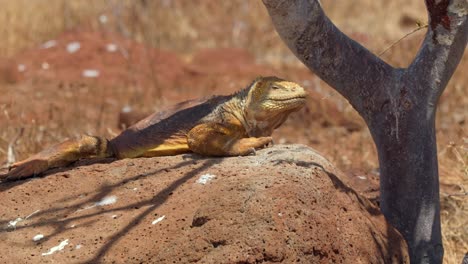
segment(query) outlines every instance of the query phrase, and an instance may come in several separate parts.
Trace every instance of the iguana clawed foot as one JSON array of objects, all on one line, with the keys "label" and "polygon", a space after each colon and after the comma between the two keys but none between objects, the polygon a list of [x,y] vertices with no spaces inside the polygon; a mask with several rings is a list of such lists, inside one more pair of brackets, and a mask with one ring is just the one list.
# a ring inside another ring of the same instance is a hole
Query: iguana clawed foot
[{"label": "iguana clawed foot", "polygon": [[[240,156],[245,156],[250,155],[255,156],[257,155],[256,150],[262,148],[269,146],[273,144],[273,139],[272,141],[271,137],[266,137],[262,138],[250,138],[248,139],[255,140],[255,143],[253,143],[257,146],[248,147],[250,145],[245,145],[247,146],[247,149],[242,153],[238,155]],[[271,139],[271,140],[269,143],[268,141]]]},{"label": "iguana clawed foot", "polygon": [[255,149],[263,147],[272,142],[272,137],[241,137],[235,129],[218,123],[204,123],[206,124],[201,124],[195,127],[188,133],[187,137],[188,145],[191,151],[204,155],[213,156],[245,156],[255,152]]},{"label": "iguana clawed foot", "polygon": [[4,181],[11,181],[24,179],[30,177],[35,176],[51,168],[61,167],[69,165],[71,163],[84,157],[104,157],[108,156],[107,141],[102,138],[84,135],[80,138],[67,140],[44,150],[23,161],[15,163],[10,167],[10,171],[4,175],[0,175],[0,180]]},{"label": "iguana clawed foot", "polygon": [[45,171],[49,168],[47,160],[37,159],[28,159],[23,161],[15,163],[11,167],[8,173],[4,175],[0,175],[0,180],[4,182],[8,181],[12,181],[19,180],[30,177],[31,175],[34,176],[40,173]]},{"label": "iguana clawed foot", "polygon": [[[264,137],[256,138],[250,137],[252,138],[246,138],[239,140],[240,142],[236,143],[240,146],[236,146],[239,150],[240,154],[238,155],[256,155],[256,150],[270,145],[274,142],[273,141],[272,137]],[[245,151],[241,150],[245,148]]]},{"label": "iguana clawed foot", "polygon": [[[271,141],[262,146],[261,146],[258,148],[270,147],[274,146],[274,141],[272,137],[271,140]],[[250,150],[250,153],[247,154],[250,155],[256,156],[256,148],[252,147]]]}]

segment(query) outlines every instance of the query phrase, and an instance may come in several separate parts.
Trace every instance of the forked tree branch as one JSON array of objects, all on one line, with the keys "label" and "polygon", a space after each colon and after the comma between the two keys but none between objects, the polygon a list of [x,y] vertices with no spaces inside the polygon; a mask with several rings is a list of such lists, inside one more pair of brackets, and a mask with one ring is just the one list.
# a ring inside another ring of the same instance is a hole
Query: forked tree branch
[{"label": "forked tree branch", "polygon": [[443,251],[440,227],[440,210],[437,153],[435,135],[435,106],[460,60],[466,47],[468,31],[468,0],[425,0],[430,20],[425,40],[412,64],[406,69],[396,69],[385,63],[363,47],[339,31],[323,12],[318,0],[263,0],[278,32],[284,41],[300,60],[347,99],[365,120],[375,141],[379,157],[381,208],[387,220],[402,233],[408,243],[411,263],[442,263]]},{"label": "forked tree branch", "polygon": [[413,62],[409,67],[406,75],[416,83],[418,87],[425,89],[422,93],[426,98],[431,109],[434,110],[438,100],[454,72],[462,57],[467,43],[468,35],[468,24],[467,20],[468,8],[468,2],[465,0],[444,0],[440,1],[430,0],[425,1],[428,12],[429,20],[428,31],[422,46]]},{"label": "forked tree branch", "polygon": [[282,39],[301,61],[323,80],[333,87],[346,98],[365,119],[371,107],[375,107],[375,93],[381,93],[387,80],[393,78],[396,70],[362,46],[341,32],[330,20],[325,14],[317,0],[288,1],[278,0],[263,0],[278,32]]}]

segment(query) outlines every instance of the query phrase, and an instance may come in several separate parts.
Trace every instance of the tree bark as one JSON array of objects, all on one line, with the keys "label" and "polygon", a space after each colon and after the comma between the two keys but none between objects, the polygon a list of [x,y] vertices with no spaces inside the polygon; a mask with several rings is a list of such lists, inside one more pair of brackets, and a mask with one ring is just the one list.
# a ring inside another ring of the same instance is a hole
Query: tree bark
[{"label": "tree bark", "polygon": [[344,34],[328,19],[317,0],[263,0],[266,7],[281,38],[302,62],[321,78],[344,96],[366,121],[378,150],[380,174],[381,209],[388,221],[402,233],[408,243],[411,263],[442,263],[443,253],[440,225],[440,215],[438,169],[435,129],[435,113],[437,102],[456,68],[467,45],[468,31],[467,15],[468,7],[466,0],[425,0],[429,16],[429,25],[425,40],[412,64],[406,69],[393,68]]}]

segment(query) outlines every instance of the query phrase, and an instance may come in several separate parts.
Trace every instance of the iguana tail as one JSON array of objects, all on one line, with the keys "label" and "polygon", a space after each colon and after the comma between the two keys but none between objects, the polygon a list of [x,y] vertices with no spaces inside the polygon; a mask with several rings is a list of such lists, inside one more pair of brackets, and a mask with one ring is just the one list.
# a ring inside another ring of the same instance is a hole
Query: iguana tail
[{"label": "iguana tail", "polygon": [[78,139],[70,139],[46,149],[32,156],[25,160],[13,164],[10,171],[4,175],[0,175],[1,181],[17,180],[33,176],[43,172],[51,168],[66,166],[75,161],[86,158],[100,158],[113,157],[114,153],[107,139],[103,137],[98,137],[85,135]]}]

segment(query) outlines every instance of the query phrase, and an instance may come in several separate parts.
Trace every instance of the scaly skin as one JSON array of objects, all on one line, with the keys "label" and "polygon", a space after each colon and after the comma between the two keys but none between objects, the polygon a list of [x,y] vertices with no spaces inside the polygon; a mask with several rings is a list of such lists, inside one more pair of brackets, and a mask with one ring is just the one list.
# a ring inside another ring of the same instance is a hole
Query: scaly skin
[{"label": "scaly skin", "polygon": [[4,175],[0,175],[0,179],[4,181],[23,179],[39,174],[51,168],[65,166],[79,159],[113,157],[121,159],[126,158],[164,156],[190,152],[211,156],[230,156],[247,155],[254,153],[255,149],[260,148],[272,142],[271,133],[285,121],[289,114],[303,107],[306,99],[306,93],[302,87],[295,83],[286,81],[275,77],[259,77],[248,87],[232,95],[226,96],[216,96],[206,100],[198,100],[183,102],[164,112],[154,114],[142,120],[124,131],[118,136],[109,141],[105,138],[84,135],[79,139],[70,140],[60,143],[32,156],[25,160],[14,164],[11,171]]}]

